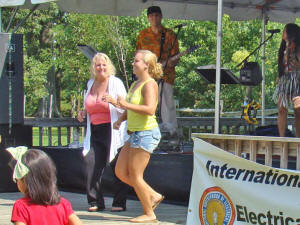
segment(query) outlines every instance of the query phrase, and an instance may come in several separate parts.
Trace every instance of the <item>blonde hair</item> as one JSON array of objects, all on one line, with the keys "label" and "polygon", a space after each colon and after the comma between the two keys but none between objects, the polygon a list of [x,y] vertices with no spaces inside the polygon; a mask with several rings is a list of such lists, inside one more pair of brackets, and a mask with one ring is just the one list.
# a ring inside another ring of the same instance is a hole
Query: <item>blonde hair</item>
[{"label": "blonde hair", "polygon": [[106,54],[102,53],[97,53],[93,58],[91,62],[90,70],[91,74],[91,76],[94,80],[96,73],[96,64],[98,59],[100,59],[104,60],[107,64],[107,73],[110,75],[114,75],[116,74],[116,70],[115,67],[108,56]]},{"label": "blonde hair", "polygon": [[155,54],[148,50],[139,50],[135,53],[139,53],[143,54],[143,58],[144,62],[148,64],[149,65],[148,70],[149,73],[152,77],[153,78],[157,80],[161,78],[163,74],[162,64],[157,62],[157,57]]}]

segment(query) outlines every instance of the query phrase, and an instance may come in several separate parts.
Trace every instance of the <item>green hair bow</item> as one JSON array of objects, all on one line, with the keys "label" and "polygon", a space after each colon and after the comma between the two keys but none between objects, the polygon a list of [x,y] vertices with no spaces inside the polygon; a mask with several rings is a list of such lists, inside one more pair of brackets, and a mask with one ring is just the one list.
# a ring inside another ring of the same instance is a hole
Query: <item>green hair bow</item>
[{"label": "green hair bow", "polygon": [[16,147],[10,147],[6,149],[12,156],[17,162],[15,166],[13,174],[13,179],[15,183],[16,181],[16,179],[20,179],[24,177],[29,171],[28,167],[27,166],[23,164],[22,160],[22,156],[27,152],[28,148],[24,146],[20,146]]}]

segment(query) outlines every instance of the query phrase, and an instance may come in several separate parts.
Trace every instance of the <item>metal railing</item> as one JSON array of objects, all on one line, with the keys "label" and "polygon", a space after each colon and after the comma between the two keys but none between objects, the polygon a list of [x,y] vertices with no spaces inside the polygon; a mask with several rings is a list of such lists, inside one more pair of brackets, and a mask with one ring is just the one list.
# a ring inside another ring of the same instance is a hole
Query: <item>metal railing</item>
[{"label": "metal railing", "polygon": [[[54,118],[50,119],[44,118],[25,118],[24,124],[28,126],[32,126],[33,132],[33,146],[69,146],[71,145],[76,146],[83,140],[85,132],[85,122],[80,123],[74,118]],[[180,133],[182,134],[184,142],[192,142],[191,137],[192,133],[214,133],[214,117],[177,117]],[[250,134],[252,130],[261,125],[250,125],[244,120],[240,118],[220,118],[220,134],[228,134],[245,135]],[[277,117],[267,117],[265,120],[266,125],[276,125],[277,121]],[[293,127],[293,118],[288,118],[288,125]]]},{"label": "metal railing", "polygon": [[33,132],[33,141],[32,139],[33,146],[68,146],[73,144],[77,145],[83,140],[85,132],[85,122],[81,123],[76,120],[78,119],[72,118],[54,118],[50,119],[46,118],[24,118],[24,125],[32,126]]}]

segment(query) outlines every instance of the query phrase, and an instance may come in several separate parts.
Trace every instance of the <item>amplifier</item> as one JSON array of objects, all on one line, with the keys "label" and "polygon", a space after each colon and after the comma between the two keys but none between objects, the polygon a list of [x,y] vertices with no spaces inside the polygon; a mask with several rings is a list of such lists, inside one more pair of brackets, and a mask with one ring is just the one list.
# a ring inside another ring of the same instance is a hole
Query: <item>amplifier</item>
[{"label": "amplifier", "polygon": [[243,66],[240,71],[240,83],[243,85],[251,86],[255,86],[261,83],[262,79],[262,74],[258,63],[256,62],[245,62]]}]

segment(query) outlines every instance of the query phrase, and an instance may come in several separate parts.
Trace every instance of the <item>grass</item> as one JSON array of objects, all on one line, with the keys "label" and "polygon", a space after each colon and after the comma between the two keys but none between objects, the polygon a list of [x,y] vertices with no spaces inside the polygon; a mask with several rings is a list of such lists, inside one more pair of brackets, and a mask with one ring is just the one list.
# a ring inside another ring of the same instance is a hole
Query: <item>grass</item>
[{"label": "grass", "polygon": [[[58,139],[59,141],[58,132],[58,128],[56,127],[52,127],[51,130],[51,135],[52,143],[49,143],[49,137],[48,128],[43,128],[42,141],[42,145],[40,145],[39,140],[40,135],[39,132],[39,128],[37,127],[33,127],[33,132],[32,136],[33,140],[33,146],[58,146]],[[65,146],[73,142],[73,138],[72,131],[71,132],[70,143],[68,143],[67,138],[67,128],[63,127],[62,129],[61,127],[61,145],[64,146]],[[82,131],[81,129],[79,137],[79,142],[81,143],[83,142],[83,138]]]}]

